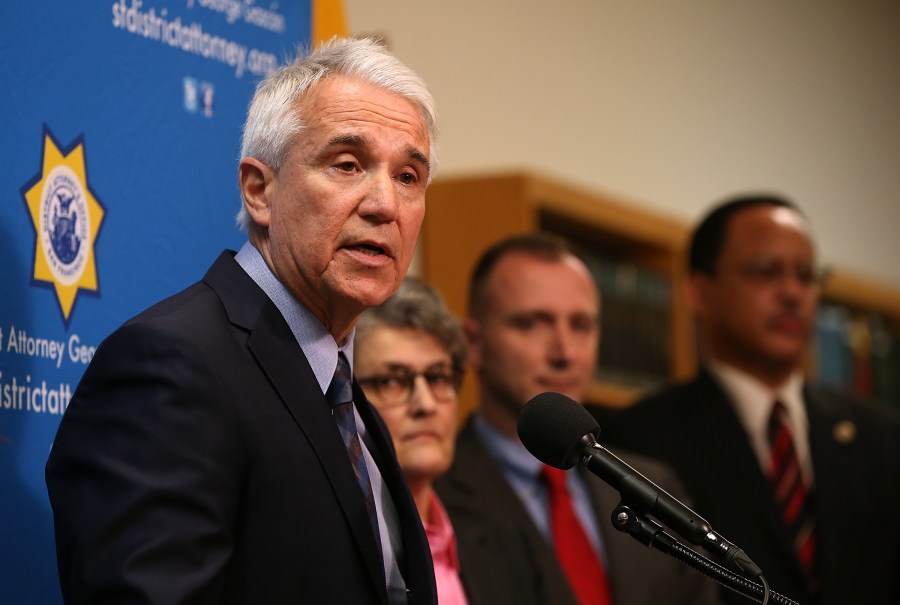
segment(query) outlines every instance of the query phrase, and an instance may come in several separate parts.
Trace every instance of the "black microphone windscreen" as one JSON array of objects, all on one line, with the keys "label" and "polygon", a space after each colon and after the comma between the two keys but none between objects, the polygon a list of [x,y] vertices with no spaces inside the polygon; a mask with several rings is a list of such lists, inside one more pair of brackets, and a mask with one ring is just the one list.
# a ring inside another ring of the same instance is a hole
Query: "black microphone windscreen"
[{"label": "black microphone windscreen", "polygon": [[528,451],[544,464],[565,470],[572,467],[580,454],[578,450],[582,437],[590,433],[599,437],[600,427],[591,415],[581,404],[562,394],[553,392],[545,392],[534,397],[524,406],[520,415],[517,428],[520,439]]}]

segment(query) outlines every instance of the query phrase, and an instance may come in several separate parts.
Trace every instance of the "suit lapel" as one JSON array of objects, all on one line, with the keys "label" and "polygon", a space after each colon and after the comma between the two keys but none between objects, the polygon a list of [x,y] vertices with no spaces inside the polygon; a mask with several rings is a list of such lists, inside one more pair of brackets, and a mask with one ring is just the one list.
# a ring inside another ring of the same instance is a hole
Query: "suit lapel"
[{"label": "suit lapel", "polygon": [[[497,497],[480,499],[477,506],[486,510],[491,517],[507,517],[515,525],[533,527],[533,523],[527,511],[504,477],[502,471],[482,444],[478,436],[471,417],[459,435],[456,460],[454,462],[452,481],[454,489],[462,491],[468,498],[479,499],[485,493],[481,486],[489,486],[490,493],[494,493]],[[545,549],[549,548],[546,542],[535,528],[533,533],[529,531],[529,537]]]},{"label": "suit lapel", "polygon": [[203,280],[218,293],[233,323],[249,332],[247,346],[315,453],[331,484],[334,493],[362,553],[374,585],[378,589],[385,604],[387,599],[380,545],[376,544],[362,496],[345,448],[325,397],[303,353],[278,309],[234,260],[223,253]]},{"label": "suit lapel", "polygon": [[361,418],[366,426],[366,444],[380,471],[385,487],[389,492],[398,514],[404,553],[418,552],[424,553],[424,557],[413,557],[405,556],[400,559],[399,564],[409,589],[412,589],[415,602],[429,602],[429,594],[436,595],[436,588],[433,583],[429,587],[423,584],[433,577],[433,564],[424,528],[414,501],[396,459],[392,442],[387,428],[374,408],[368,401],[363,391],[354,379],[353,389],[355,402]]},{"label": "suit lapel", "polygon": [[[438,493],[452,515],[472,515],[481,518],[484,523],[502,522],[522,529],[541,568],[548,593],[555,595],[555,605],[576,604],[575,600],[551,547],[535,526],[528,512],[505,478],[501,469],[481,443],[471,417],[464,426],[458,438],[455,459],[450,473],[438,482]],[[477,542],[487,537],[471,534],[461,539]],[[477,524],[468,524],[469,531],[473,531]],[[446,491],[440,488],[441,483],[447,486]],[[462,575],[465,581],[465,569]]]},{"label": "suit lapel", "polygon": [[[707,493],[696,497],[698,501],[715,503],[716,509],[709,511],[696,511],[702,516],[709,514],[707,518],[714,529],[739,545],[753,558],[752,544],[766,541],[772,544],[771,549],[776,553],[785,572],[799,580],[802,575],[789,535],[782,522],[772,496],[771,487],[748,440],[747,435],[725,393],[707,372],[703,372],[697,382],[698,392],[690,398],[697,410],[699,430],[688,439],[705,440],[714,446],[710,449],[718,454],[714,457],[702,456],[695,461],[696,474],[691,482],[690,491],[697,489]],[[732,537],[723,529],[729,525],[738,529]]]},{"label": "suit lapel", "polygon": [[616,530],[611,523],[610,516],[620,501],[620,495],[611,487],[579,465],[576,469],[587,487],[589,496],[603,543],[608,579],[614,602],[621,605],[628,605],[632,602],[629,587],[633,581],[636,572],[640,572],[648,557],[658,556],[658,553],[649,553],[647,548],[634,548],[638,545],[631,536]]},{"label": "suit lapel", "polygon": [[390,462],[395,457],[393,445],[386,428],[377,413],[367,399],[364,392],[354,379],[353,384],[353,400],[359,414],[366,428],[366,436],[365,443],[383,476],[385,482],[392,490],[395,486],[395,480],[402,477],[397,466]]},{"label": "suit lapel", "polygon": [[862,449],[856,438],[854,418],[839,411],[838,406],[832,406],[828,396],[820,393],[813,394],[808,391],[804,395],[809,422],[811,456],[813,461],[815,484],[814,488],[815,510],[819,543],[820,573],[823,594],[830,592],[829,584],[833,574],[847,573],[851,564],[847,559],[847,553],[865,552],[867,529],[860,528],[858,511],[865,507],[856,500],[859,494],[867,493],[863,471],[867,466],[862,457]]}]

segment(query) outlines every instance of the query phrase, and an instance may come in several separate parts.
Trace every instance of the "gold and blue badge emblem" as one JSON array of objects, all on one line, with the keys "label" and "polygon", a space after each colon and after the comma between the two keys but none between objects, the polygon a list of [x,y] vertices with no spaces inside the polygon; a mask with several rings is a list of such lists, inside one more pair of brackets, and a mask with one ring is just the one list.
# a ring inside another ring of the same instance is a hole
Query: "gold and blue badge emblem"
[{"label": "gold and blue badge emblem", "polygon": [[64,323],[68,324],[79,291],[99,292],[99,287],[94,250],[96,239],[106,211],[90,189],[87,174],[84,139],[82,134],[66,149],[62,149],[49,129],[44,125],[42,163],[38,174],[21,189],[30,215],[35,233],[35,249],[33,267],[33,283],[48,286],[55,290]]}]

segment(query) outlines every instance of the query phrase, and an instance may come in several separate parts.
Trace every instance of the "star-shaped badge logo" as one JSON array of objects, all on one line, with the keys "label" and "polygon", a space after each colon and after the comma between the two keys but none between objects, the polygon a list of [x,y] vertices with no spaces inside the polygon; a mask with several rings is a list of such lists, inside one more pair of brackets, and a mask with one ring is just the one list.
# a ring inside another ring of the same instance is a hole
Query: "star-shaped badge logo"
[{"label": "star-shaped badge logo", "polygon": [[35,247],[32,284],[54,288],[65,326],[67,326],[79,291],[97,293],[99,289],[94,250],[95,242],[106,212],[88,184],[83,135],[78,136],[68,148],[62,149],[47,126],[44,125],[42,163],[37,175],[21,188],[35,233]]}]

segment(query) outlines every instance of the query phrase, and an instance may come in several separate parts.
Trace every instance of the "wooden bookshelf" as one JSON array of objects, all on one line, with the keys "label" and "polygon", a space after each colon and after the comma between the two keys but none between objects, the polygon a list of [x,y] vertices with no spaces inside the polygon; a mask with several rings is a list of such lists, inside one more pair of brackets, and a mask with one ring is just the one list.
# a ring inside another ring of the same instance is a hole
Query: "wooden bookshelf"
[{"label": "wooden bookshelf", "polygon": [[900,323],[900,291],[889,286],[883,285],[877,280],[856,274],[846,269],[835,267],[825,284],[822,295],[823,300],[830,301],[863,311],[871,311],[884,316],[895,322]]},{"label": "wooden bookshelf", "polygon": [[817,325],[816,342],[810,353],[809,373],[821,382],[851,392],[864,399],[870,399],[877,404],[886,406],[900,413],[900,292],[875,280],[838,268],[833,271],[823,289]]},{"label": "wooden bookshelf", "polygon": [[[612,258],[658,273],[667,280],[671,294],[668,312],[667,358],[666,380],[688,378],[695,368],[692,325],[680,293],[685,275],[681,261],[687,230],[683,224],[640,209],[637,205],[579,189],[547,178],[527,173],[504,174],[439,180],[432,184],[427,195],[427,209],[422,238],[422,276],[442,291],[451,310],[460,316],[464,315],[470,274],[478,257],[487,246],[505,236],[539,230],[545,230],[564,235],[584,249],[591,247]],[[612,381],[596,380],[589,393],[590,402],[613,406],[626,406],[640,395],[642,389]],[[476,380],[474,376],[467,376],[461,397],[461,414],[465,414],[475,406]]]},{"label": "wooden bookshelf", "polygon": [[[543,230],[564,235],[584,249],[588,248],[612,260],[662,277],[668,285],[665,380],[686,380],[696,371],[695,330],[685,303],[684,284],[687,277],[684,256],[690,225],[652,212],[632,202],[581,189],[528,171],[459,177],[436,180],[429,188],[421,244],[423,277],[442,292],[451,310],[461,318],[465,312],[469,277],[475,262],[485,248],[500,238],[515,234]],[[859,310],[876,312],[900,327],[900,291],[839,268],[834,270],[823,292],[823,300]],[[611,379],[597,378],[587,396],[591,403],[610,406],[627,406],[642,394],[643,389]],[[477,378],[468,375],[461,394],[461,418],[476,405]],[[600,287],[604,299],[610,294]]]}]

